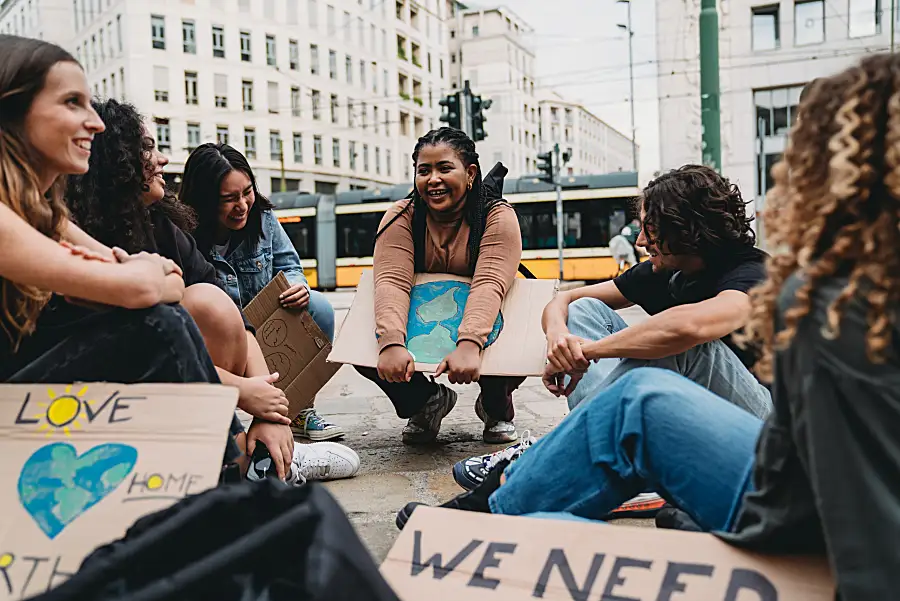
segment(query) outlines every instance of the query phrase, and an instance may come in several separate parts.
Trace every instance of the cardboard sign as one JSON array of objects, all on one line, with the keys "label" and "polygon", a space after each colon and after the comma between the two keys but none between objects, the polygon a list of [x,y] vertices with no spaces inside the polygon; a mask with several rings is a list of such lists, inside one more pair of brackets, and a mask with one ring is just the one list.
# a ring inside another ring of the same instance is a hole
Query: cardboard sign
[{"label": "cardboard sign", "polygon": [[[541,324],[541,316],[544,308],[554,297],[558,289],[558,281],[515,279],[506,295],[482,360],[481,375],[500,376],[541,376],[546,362],[546,341]],[[459,300],[466,298],[471,279],[447,274],[417,274],[414,282],[407,332],[407,346],[416,362],[415,370],[434,373],[444,356],[455,348],[456,329],[462,319],[464,304]],[[369,367],[376,367],[379,351],[375,332],[374,297],[374,276],[371,269],[362,274],[353,303],[335,343],[329,361]]]},{"label": "cardboard sign", "polygon": [[402,600],[456,601],[460,599],[510,601],[521,599],[639,601],[833,601],[834,587],[825,558],[767,556],[743,552],[707,534],[592,523],[494,515],[424,507],[418,507],[383,563],[380,571]]},{"label": "cardboard sign", "polygon": [[332,348],[331,343],[306,310],[284,309],[279,302],[279,296],[291,286],[283,273],[279,273],[243,310],[247,318],[257,331],[256,336],[271,372],[278,372],[280,379],[274,384],[284,391],[289,402],[289,416],[292,420],[304,409],[313,406],[316,394],[327,383],[340,367],[326,361]]},{"label": "cardboard sign", "polygon": [[85,556],[99,546],[121,537],[139,517],[167,508],[185,496],[217,486],[230,425],[237,402],[237,389],[217,385],[195,384],[126,385],[103,383],[83,384],[0,385],[0,456],[3,468],[0,474],[0,501],[2,529],[0,540],[0,599],[21,599],[49,590],[76,572]]}]

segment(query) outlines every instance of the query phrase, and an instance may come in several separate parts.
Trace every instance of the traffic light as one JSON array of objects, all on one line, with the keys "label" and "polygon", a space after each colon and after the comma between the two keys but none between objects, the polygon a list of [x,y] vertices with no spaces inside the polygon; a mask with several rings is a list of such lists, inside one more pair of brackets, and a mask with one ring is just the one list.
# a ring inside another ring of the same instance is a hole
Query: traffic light
[{"label": "traffic light", "polygon": [[441,99],[438,104],[446,108],[438,120],[446,123],[449,127],[457,129],[462,129],[460,105],[460,92],[457,92]]},{"label": "traffic light", "polygon": [[488,99],[482,100],[481,96],[473,96],[471,100],[471,109],[470,113],[471,123],[472,139],[476,142],[484,140],[488,136],[484,128],[484,124],[487,120],[483,111],[489,109],[492,104],[492,100]]},{"label": "traffic light", "polygon": [[549,151],[537,155],[537,161],[538,159],[537,167],[540,173],[537,178],[548,183],[554,183],[553,151]]}]

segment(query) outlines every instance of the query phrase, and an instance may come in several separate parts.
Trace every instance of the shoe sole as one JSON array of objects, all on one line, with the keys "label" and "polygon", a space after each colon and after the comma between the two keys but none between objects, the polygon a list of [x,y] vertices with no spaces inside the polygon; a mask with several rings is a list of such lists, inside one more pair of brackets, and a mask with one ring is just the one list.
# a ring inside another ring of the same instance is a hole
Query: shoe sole
[{"label": "shoe sole", "polygon": [[483,442],[490,444],[505,444],[517,442],[519,438],[518,432],[516,431],[510,433],[490,434],[487,432],[483,432]]},{"label": "shoe sole", "polygon": [[401,509],[398,513],[395,520],[395,524],[399,530],[403,530],[405,526],[408,522],[411,517],[411,512],[408,505]]},{"label": "shoe sole", "polygon": [[654,518],[666,503],[664,499],[660,499],[644,502],[624,505],[607,515],[600,518],[605,521],[626,518]]},{"label": "shoe sole", "polygon": [[329,432],[327,431],[313,434],[301,429],[296,428],[292,426],[292,431],[295,437],[310,440],[316,442],[332,440],[345,437],[345,433],[341,430]]},{"label": "shoe sole", "polygon": [[437,430],[433,431],[426,431],[420,434],[402,434],[402,441],[406,444],[427,444],[436,440],[440,432],[441,421],[453,410],[458,400],[458,396],[455,392],[451,390],[451,400],[444,414],[438,421],[437,426]]},{"label": "shoe sole", "polygon": [[465,490],[470,491],[478,486],[479,482],[475,482],[469,479],[464,467],[463,468],[462,462],[459,462],[453,466],[452,471],[453,479],[459,486]]}]

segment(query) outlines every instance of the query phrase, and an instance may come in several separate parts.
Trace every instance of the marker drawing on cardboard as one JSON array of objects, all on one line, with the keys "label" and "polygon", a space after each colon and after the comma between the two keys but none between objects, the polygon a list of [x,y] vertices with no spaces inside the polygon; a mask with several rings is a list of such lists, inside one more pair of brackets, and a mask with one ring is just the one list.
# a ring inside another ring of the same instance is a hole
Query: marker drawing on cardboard
[{"label": "marker drawing on cardboard", "polygon": [[[487,338],[481,369],[481,375],[514,376],[538,376],[542,374],[546,359],[546,341],[541,325],[541,315],[544,308],[555,296],[558,286],[557,280],[532,280],[516,279],[505,296],[492,329]],[[443,359],[455,349],[471,285],[471,278],[442,274],[417,274],[410,295],[410,305],[407,322],[406,346],[416,362],[416,371],[434,372]],[[375,367],[378,359],[378,345],[375,333],[373,271],[363,271],[353,303],[334,344],[334,349],[328,357],[329,362]]]}]

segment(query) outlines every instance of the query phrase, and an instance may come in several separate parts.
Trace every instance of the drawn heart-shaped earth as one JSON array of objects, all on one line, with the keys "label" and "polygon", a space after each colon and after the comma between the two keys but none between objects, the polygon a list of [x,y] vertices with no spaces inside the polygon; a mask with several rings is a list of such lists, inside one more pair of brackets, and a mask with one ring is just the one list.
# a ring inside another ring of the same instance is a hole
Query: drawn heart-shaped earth
[{"label": "drawn heart-shaped earth", "polygon": [[69,524],[117,488],[133,469],[137,459],[137,450],[131,446],[115,443],[100,444],[79,456],[72,445],[65,443],[54,443],[42,447],[33,453],[23,466],[18,483],[18,493],[23,506],[49,538],[53,539]]}]

